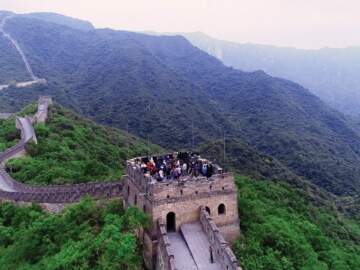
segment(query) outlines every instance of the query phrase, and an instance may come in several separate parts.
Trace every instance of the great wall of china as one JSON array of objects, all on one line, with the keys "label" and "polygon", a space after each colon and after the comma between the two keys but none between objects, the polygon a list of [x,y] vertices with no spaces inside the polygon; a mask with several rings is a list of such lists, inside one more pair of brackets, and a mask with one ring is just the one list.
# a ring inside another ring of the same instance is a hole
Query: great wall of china
[{"label": "great wall of china", "polygon": [[[170,179],[159,181],[148,174],[144,174],[140,165],[142,161],[149,157],[139,157],[127,161],[126,174],[124,177],[123,198],[125,206],[135,206],[141,209],[151,217],[152,227],[141,232],[139,236],[143,243],[144,261],[148,269],[185,270],[241,270],[241,269],[229,243],[236,239],[240,233],[237,199],[237,193],[233,174],[225,173],[218,165],[199,157],[204,162],[213,166],[213,174],[209,177],[188,175],[178,179]],[[152,159],[161,160],[165,156],[153,156]]]},{"label": "great wall of china", "polygon": [[120,197],[122,193],[122,184],[120,181],[112,182],[95,182],[82,184],[68,185],[42,186],[36,186],[26,185],[15,180],[5,171],[5,162],[10,159],[18,157],[26,154],[26,144],[32,141],[37,142],[36,136],[32,124],[34,123],[45,122],[47,118],[47,110],[50,103],[51,105],[51,99],[47,97],[41,97],[39,100],[37,113],[32,117],[16,117],[16,127],[21,130],[21,140],[14,146],[0,154],[0,198],[3,200],[7,200],[19,202],[34,202],[44,204],[62,204],[71,203],[79,201],[82,197],[87,195],[96,198],[107,198]]},{"label": "great wall of china", "polygon": [[[152,222],[150,228],[138,231],[138,238],[142,241],[144,263],[147,269],[166,270],[241,270],[237,260],[232,251],[229,243],[237,237],[240,233],[237,203],[237,194],[233,175],[229,173],[224,173],[218,165],[214,164],[215,172],[210,178],[204,177],[189,177],[180,181],[171,180],[160,182],[143,173],[135,161],[142,158],[135,158],[126,162],[126,174],[121,181],[107,182],[93,182],[81,184],[43,186],[27,185],[19,182],[12,178],[5,168],[6,161],[26,155],[26,147],[29,142],[37,143],[37,138],[32,124],[39,123],[46,123],[48,115],[48,108],[52,103],[52,99],[48,97],[40,97],[36,114],[32,116],[19,117],[15,116],[16,126],[21,132],[21,139],[16,145],[0,153],[0,201],[9,201],[20,204],[38,203],[47,210],[53,212],[59,212],[67,204],[78,202],[83,196],[89,196],[95,199],[108,199],[115,198],[122,199],[125,207],[135,206],[143,210],[150,218]],[[14,16],[10,14],[0,18],[0,33],[9,40],[20,56],[31,79],[29,81],[0,85],[0,91],[12,86],[19,87],[26,87],[36,84],[46,83],[46,79],[39,79],[34,73],[22,49],[18,43],[5,29],[5,23]],[[0,113],[0,119],[8,119],[15,114]]]},{"label": "great wall of china", "polygon": [[125,207],[135,206],[141,209],[151,217],[152,225],[147,229],[138,231],[138,238],[142,241],[144,263],[147,269],[166,270],[241,270],[241,269],[229,243],[235,239],[240,233],[237,203],[237,194],[233,175],[225,172],[217,165],[213,163],[214,173],[210,178],[204,177],[188,177],[180,181],[174,180],[159,182],[150,176],[143,173],[138,163],[141,158],[136,158],[126,161],[126,174],[122,181],[110,182],[98,182],[70,185],[44,186],[36,186],[26,185],[15,180],[5,171],[5,164],[7,160],[26,155],[26,145],[31,142],[38,143],[33,126],[34,123],[46,123],[48,115],[48,106],[52,104],[52,99],[48,97],[40,97],[37,111],[34,116],[16,117],[16,126],[21,132],[21,140],[14,146],[0,154],[0,201],[11,201],[17,203],[38,203],[48,210],[56,212],[60,211],[64,204],[77,202],[84,196],[88,196],[98,199],[118,198],[123,200]]}]

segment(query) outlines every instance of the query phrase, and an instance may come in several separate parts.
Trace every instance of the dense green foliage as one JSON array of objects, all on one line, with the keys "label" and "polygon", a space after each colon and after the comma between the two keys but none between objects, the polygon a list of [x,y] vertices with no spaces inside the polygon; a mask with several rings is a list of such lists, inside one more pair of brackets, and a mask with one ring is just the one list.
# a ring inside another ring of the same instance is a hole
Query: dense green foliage
[{"label": "dense green foliage", "polygon": [[136,208],[130,208],[125,211],[119,201],[111,201],[101,206],[88,199],[84,199],[78,204],[67,207],[64,211],[57,215],[44,212],[38,206],[26,207],[18,207],[8,203],[0,204],[0,270],[6,270],[13,269],[30,270],[99,269],[106,270],[119,269],[141,269],[142,261],[134,230],[148,225],[148,217]]},{"label": "dense green foliage", "polygon": [[5,38],[0,34],[0,84],[10,84],[16,81],[25,81],[31,79],[27,72],[24,64],[21,59],[16,50],[10,42],[10,41]]},{"label": "dense green foliage", "polygon": [[[49,107],[49,117],[46,124],[39,124],[35,125],[35,130],[39,144],[28,144],[27,149],[28,155],[25,157],[9,161],[7,165],[14,178],[20,181],[33,184],[51,184],[74,183],[85,182],[99,180],[119,180],[123,172],[123,166],[126,159],[132,157],[145,154],[148,152],[158,152],[162,149],[153,145],[148,145],[144,142],[119,130],[103,127],[83,118],[57,105]],[[20,114],[31,114],[37,106],[29,106]]]},{"label": "dense green foliage", "polygon": [[[237,149],[245,148],[253,152],[253,156],[269,156],[281,170],[288,170],[281,179],[288,180],[286,175],[302,177],[331,192],[342,195],[351,195],[360,193],[360,136],[344,116],[332,110],[304,88],[291,82],[271,77],[262,72],[246,73],[226,67],[214,58],[194,47],[182,37],[158,37],[128,32],[105,30],[82,31],[36,19],[20,16],[12,19],[7,26],[27,54],[36,75],[47,80],[49,86],[36,86],[26,90],[12,88],[0,93],[0,109],[15,109],[45,93],[53,95],[58,102],[101,123],[125,129],[128,124],[130,132],[169,149],[192,148],[192,133],[196,147],[202,142],[219,140],[225,131],[227,137],[239,142],[230,144]],[[279,170],[270,170],[265,177],[277,177]]]},{"label": "dense green foliage", "polygon": [[8,148],[9,148],[14,145],[19,141],[20,137],[20,131],[16,129],[15,123],[15,119],[12,117],[9,119],[0,119],[0,152],[2,152]]},{"label": "dense green foliage", "polygon": [[243,237],[234,244],[235,252],[245,269],[290,270],[294,269],[309,270],[351,270],[360,268],[360,226],[351,221],[347,220],[330,208],[326,209],[315,207],[311,202],[306,193],[297,191],[287,184],[268,181],[257,181],[242,177],[238,177],[237,182],[239,197],[239,210]]}]

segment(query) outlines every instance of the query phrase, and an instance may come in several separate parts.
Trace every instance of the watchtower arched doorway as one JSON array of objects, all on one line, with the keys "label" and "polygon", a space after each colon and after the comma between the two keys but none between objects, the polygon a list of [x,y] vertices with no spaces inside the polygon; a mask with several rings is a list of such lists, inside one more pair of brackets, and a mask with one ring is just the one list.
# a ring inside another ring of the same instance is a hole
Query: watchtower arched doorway
[{"label": "watchtower arched doorway", "polygon": [[176,216],[174,212],[169,212],[166,217],[166,226],[167,232],[175,232],[176,230]]}]

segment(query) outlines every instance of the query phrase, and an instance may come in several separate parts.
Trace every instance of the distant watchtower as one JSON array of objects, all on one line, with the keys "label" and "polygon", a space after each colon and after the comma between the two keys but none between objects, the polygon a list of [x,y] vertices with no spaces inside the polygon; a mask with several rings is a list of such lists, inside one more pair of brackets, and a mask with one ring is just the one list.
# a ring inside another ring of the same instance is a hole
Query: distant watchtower
[{"label": "distant watchtower", "polygon": [[[237,193],[233,175],[229,173],[224,173],[221,167],[195,154],[187,153],[175,153],[159,156],[141,157],[128,160],[126,165],[127,175],[124,180],[123,198],[126,206],[137,206],[150,216],[152,220],[152,228],[142,233],[145,262],[148,268],[165,269],[186,269],[180,266],[180,260],[187,260],[176,256],[177,251],[171,243],[177,239],[185,240],[195,264],[199,265],[201,257],[196,249],[196,243],[191,243],[191,232],[200,227],[201,235],[205,235],[209,244],[205,247],[204,256],[208,256],[210,246],[216,261],[224,269],[239,269],[237,262],[226,241],[233,241],[240,233],[237,203]],[[177,235],[182,237],[171,239]]]}]

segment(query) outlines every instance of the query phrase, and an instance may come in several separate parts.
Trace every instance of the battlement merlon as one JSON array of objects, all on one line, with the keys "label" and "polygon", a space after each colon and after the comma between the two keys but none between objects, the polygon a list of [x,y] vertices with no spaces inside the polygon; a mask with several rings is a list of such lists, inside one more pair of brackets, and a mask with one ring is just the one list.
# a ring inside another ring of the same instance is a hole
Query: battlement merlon
[{"label": "battlement merlon", "polygon": [[[224,173],[221,167],[193,153],[182,152],[164,155],[133,158],[126,162],[126,168],[127,174],[124,178],[123,195],[124,205],[138,207],[150,216],[152,222],[152,226],[143,231],[142,239],[144,239],[144,261],[148,268],[152,269],[158,262],[154,262],[155,254],[161,265],[167,264],[169,266],[160,269],[172,269],[170,263],[174,261],[173,254],[167,249],[168,245],[164,232],[180,232],[183,225],[201,221],[201,209],[205,209],[210,216],[218,231],[223,235],[225,240],[230,242],[236,239],[240,233],[237,199],[237,189],[235,184],[234,177],[231,173]],[[232,256],[226,256],[226,266],[234,265]],[[159,225],[162,230],[162,235],[158,234]],[[230,254],[226,249],[222,254]],[[158,224],[159,219],[164,222]]]}]

